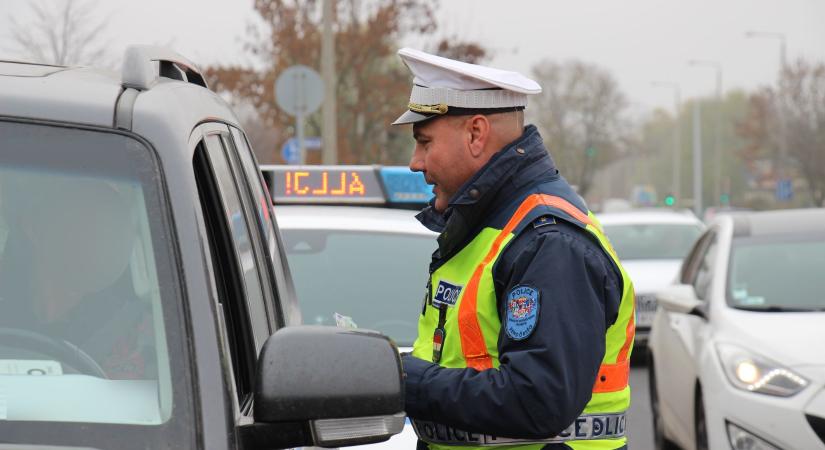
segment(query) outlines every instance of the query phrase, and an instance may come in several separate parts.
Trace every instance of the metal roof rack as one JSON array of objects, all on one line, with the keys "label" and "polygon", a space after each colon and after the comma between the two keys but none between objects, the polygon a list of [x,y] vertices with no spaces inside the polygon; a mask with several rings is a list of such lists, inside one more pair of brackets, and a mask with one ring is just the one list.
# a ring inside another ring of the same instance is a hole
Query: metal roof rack
[{"label": "metal roof rack", "polygon": [[127,88],[132,88],[140,90],[148,90],[157,82],[160,77],[164,77],[189,82],[207,88],[206,82],[202,74],[193,63],[181,55],[167,48],[157,46],[137,45],[127,47],[124,55],[122,71],[122,85]]}]

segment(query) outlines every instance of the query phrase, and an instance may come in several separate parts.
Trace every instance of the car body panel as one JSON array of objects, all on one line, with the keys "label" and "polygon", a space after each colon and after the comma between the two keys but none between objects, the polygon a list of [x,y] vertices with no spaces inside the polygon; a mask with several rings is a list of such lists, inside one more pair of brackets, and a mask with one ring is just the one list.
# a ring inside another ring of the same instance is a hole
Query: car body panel
[{"label": "car body panel", "polygon": [[106,127],[112,127],[115,103],[122,89],[114,74],[98,70],[83,68],[55,68],[55,66],[36,66],[45,68],[42,76],[25,76],[3,75],[20,72],[7,66],[19,66],[21,63],[0,62],[0,96],[3,100],[0,104],[0,116],[5,116],[82,124]]}]

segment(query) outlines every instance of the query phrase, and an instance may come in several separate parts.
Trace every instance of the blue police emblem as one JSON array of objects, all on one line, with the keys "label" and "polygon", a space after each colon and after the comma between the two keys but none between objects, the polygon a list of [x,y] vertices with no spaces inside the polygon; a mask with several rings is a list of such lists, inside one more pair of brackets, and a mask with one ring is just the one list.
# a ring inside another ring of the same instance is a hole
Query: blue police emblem
[{"label": "blue police emblem", "polygon": [[444,280],[440,280],[436,288],[436,291],[433,300],[433,304],[438,305],[454,306],[457,302],[459,296],[464,286],[453,284]]},{"label": "blue police emblem", "polygon": [[522,340],[528,338],[535,329],[538,317],[539,309],[539,291],[533,287],[521,285],[513,288],[508,295],[506,305],[507,311],[505,327],[507,335],[512,339],[517,340]]}]

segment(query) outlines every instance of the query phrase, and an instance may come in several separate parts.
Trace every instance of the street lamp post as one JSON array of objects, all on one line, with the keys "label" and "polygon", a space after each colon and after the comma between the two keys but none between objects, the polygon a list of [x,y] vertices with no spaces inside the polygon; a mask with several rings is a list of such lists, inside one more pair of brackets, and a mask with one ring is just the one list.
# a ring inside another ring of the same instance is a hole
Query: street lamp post
[{"label": "street lamp post", "polygon": [[700,60],[692,60],[687,63],[694,67],[704,67],[713,68],[716,73],[716,97],[717,103],[715,124],[713,128],[714,132],[714,202],[720,202],[722,192],[721,191],[722,165],[723,161],[722,156],[721,140],[722,118],[722,65],[718,61]]},{"label": "street lamp post", "polygon": [[652,85],[658,87],[672,88],[674,97],[674,119],[673,138],[672,161],[672,194],[675,199],[681,199],[680,193],[681,187],[681,122],[680,118],[681,100],[681,89],[678,83],[663,81],[653,81]]},{"label": "street lamp post", "polygon": [[693,171],[693,194],[694,200],[693,205],[696,216],[702,218],[703,212],[702,153],[701,111],[700,103],[697,98],[693,103]]}]

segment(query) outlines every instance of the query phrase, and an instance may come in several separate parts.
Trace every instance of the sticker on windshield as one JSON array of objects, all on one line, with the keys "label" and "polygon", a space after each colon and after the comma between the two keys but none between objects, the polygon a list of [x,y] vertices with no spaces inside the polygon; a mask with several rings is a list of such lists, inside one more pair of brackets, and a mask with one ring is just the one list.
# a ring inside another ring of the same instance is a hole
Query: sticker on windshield
[{"label": "sticker on windshield", "polygon": [[347,328],[354,329],[358,328],[356,324],[351,317],[340,314],[336,312],[334,314],[334,318],[336,322],[337,327],[342,328]]},{"label": "sticker on windshield", "polygon": [[29,375],[33,376],[54,375],[63,375],[62,368],[60,362],[49,360],[14,360],[4,359],[0,361],[0,375]]}]

